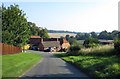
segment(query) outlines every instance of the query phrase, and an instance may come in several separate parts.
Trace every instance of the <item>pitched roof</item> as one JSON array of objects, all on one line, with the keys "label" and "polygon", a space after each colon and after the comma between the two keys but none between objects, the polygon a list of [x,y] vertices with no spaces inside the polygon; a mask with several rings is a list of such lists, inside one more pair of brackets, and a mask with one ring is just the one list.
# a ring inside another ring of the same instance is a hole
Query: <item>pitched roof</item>
[{"label": "pitched roof", "polygon": [[115,40],[98,40],[101,42],[113,42]]},{"label": "pitched roof", "polygon": [[45,48],[50,47],[59,47],[60,46],[60,42],[58,41],[44,41],[46,42],[42,42],[42,43]]},{"label": "pitched roof", "polygon": [[62,48],[66,48],[66,49],[70,47],[70,44],[68,43],[63,43],[62,46]]},{"label": "pitched roof", "polygon": [[29,38],[42,38],[39,36],[32,36]]}]

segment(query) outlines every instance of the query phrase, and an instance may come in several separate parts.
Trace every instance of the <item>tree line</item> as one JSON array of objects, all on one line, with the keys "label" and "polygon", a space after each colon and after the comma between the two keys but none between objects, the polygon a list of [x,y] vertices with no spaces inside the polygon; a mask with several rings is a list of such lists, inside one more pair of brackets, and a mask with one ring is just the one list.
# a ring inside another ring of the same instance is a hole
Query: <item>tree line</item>
[{"label": "tree line", "polygon": [[98,34],[94,32],[88,33],[77,33],[77,34],[75,38],[78,40],[84,40],[90,37],[98,39],[110,40],[114,40],[117,36],[119,32],[120,31],[115,30],[111,32],[107,32],[106,30],[104,31],[103,31]]},{"label": "tree line", "polygon": [[3,4],[1,9],[2,27],[2,42],[5,43],[16,46],[21,47],[27,43],[31,35],[38,35],[43,38],[47,38],[49,37],[47,29],[45,28],[39,27],[35,25],[37,24],[30,22],[28,22],[27,19],[26,15],[23,10],[19,9],[19,5],[13,4],[15,5],[11,5],[7,7],[3,6],[5,5]]}]

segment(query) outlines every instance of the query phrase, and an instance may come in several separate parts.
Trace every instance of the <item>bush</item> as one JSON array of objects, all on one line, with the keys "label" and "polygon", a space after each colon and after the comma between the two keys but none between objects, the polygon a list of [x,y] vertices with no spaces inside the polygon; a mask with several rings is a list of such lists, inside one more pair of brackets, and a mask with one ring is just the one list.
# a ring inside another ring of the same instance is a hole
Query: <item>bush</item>
[{"label": "bush", "polygon": [[93,47],[95,47],[99,45],[99,41],[97,39],[93,38],[89,38],[85,40],[83,44],[86,48]]},{"label": "bush", "polygon": [[78,55],[80,50],[81,50],[81,46],[79,45],[72,45],[67,53],[67,54],[72,55]]},{"label": "bush", "polygon": [[100,45],[96,47],[90,48],[82,48],[79,53],[83,55],[98,55],[98,56],[102,55],[103,56],[114,55],[114,45],[110,44],[112,45],[101,45],[100,47]]},{"label": "bush", "polygon": [[120,38],[118,38],[114,40],[114,47],[116,51],[116,54],[120,54]]}]

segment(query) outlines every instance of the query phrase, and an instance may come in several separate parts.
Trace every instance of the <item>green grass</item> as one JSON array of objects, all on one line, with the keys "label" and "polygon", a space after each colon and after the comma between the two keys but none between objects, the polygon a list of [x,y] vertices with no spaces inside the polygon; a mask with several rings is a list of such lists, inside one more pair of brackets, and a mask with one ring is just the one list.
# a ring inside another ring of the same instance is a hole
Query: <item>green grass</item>
[{"label": "green grass", "polygon": [[120,73],[120,56],[115,55],[114,46],[112,45],[102,45],[104,46],[100,46],[92,48],[83,48],[78,52],[81,53],[77,56],[71,56],[66,53],[58,54],[55,55],[58,57],[60,57],[64,60],[71,63],[76,66],[78,67],[90,76],[97,78],[100,78],[101,79],[101,77],[112,77],[112,79],[118,79],[115,77],[119,77]]},{"label": "green grass", "polygon": [[113,77],[111,78],[115,79],[115,77],[119,77],[120,73],[120,57],[115,55],[111,56],[83,56],[85,55],[81,56],[68,56],[65,54],[60,55],[60,54],[55,55],[59,57],[61,56],[62,59],[73,64],[81,69],[89,75],[89,76],[98,78],[103,77]]},{"label": "green grass", "polygon": [[17,77],[21,75],[27,70],[30,68],[41,59],[41,56],[38,54],[31,53],[25,52],[27,53],[22,52],[24,53],[15,54],[7,55],[3,55],[2,58],[2,76],[5,77]]}]

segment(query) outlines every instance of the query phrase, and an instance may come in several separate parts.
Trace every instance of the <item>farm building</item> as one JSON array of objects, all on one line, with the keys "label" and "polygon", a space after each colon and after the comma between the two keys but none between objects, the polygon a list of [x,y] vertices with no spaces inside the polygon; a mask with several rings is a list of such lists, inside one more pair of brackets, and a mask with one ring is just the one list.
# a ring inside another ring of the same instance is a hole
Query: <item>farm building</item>
[{"label": "farm building", "polygon": [[113,40],[100,40],[98,41],[102,44],[113,44]]},{"label": "farm building", "polygon": [[30,40],[29,41],[30,45],[31,43],[31,49],[35,50],[46,51],[58,51],[62,49],[68,49],[70,46],[69,42],[65,39],[55,38],[42,38],[39,36],[31,36]]}]

